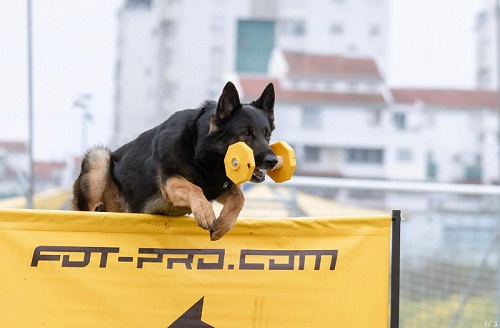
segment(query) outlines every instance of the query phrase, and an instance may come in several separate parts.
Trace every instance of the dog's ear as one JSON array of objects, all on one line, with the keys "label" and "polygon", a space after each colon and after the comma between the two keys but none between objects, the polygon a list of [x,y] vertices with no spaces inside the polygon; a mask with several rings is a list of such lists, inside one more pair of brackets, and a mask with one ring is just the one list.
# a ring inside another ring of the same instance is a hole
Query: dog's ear
[{"label": "dog's ear", "polygon": [[252,105],[265,111],[268,113],[271,120],[274,120],[274,115],[273,115],[275,99],[275,94],[274,87],[273,83],[269,83],[264,90],[261,95],[256,101],[252,102]]},{"label": "dog's ear", "polygon": [[215,118],[215,125],[227,119],[231,115],[233,111],[241,106],[239,95],[237,90],[233,83],[229,81],[225,86],[221,95],[218,102],[217,107]]}]

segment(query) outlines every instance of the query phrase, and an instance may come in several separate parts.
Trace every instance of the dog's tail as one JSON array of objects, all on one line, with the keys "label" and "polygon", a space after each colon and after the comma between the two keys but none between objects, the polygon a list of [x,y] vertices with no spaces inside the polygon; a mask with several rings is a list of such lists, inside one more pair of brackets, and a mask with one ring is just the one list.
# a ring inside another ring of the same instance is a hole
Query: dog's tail
[{"label": "dog's tail", "polygon": [[105,207],[104,194],[106,186],[110,183],[111,179],[110,170],[111,152],[108,148],[101,146],[97,146],[88,150],[83,159],[81,167],[81,172],[73,186],[73,193],[72,210],[88,211],[106,211]]}]

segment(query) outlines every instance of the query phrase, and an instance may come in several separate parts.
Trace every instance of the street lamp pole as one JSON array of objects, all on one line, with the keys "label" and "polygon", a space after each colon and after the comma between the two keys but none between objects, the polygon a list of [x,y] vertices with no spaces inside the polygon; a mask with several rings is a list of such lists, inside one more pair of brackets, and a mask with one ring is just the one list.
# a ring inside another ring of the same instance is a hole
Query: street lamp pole
[{"label": "street lamp pole", "polygon": [[496,25],[495,28],[496,34],[495,32],[496,40],[496,76],[497,74],[496,83],[496,105],[498,120],[497,125],[498,123],[497,130],[497,144],[499,145],[498,149],[499,149],[497,156],[498,156],[498,165],[499,175],[497,180],[500,184],[500,0],[495,0],[495,21]]},{"label": "street lamp pole", "polygon": [[33,65],[32,46],[32,0],[27,0],[27,40],[28,82],[28,150],[29,166],[28,189],[26,193],[27,208],[32,209],[34,206],[33,200],[34,190],[34,150],[34,145],[33,138],[34,140],[33,125],[33,70],[32,63]]},{"label": "street lamp pole", "polygon": [[[496,82],[496,98],[497,120],[497,133],[496,137],[498,153],[497,151],[498,169],[498,174],[499,173],[497,181],[500,183],[500,0],[496,0],[494,10],[496,27],[495,25],[496,61],[496,73],[497,77]],[[496,277],[497,311],[497,319],[500,318],[500,244],[497,239],[496,250],[497,248],[496,256],[497,268]],[[495,233],[493,238],[498,238],[496,237],[500,232],[500,218],[497,218],[497,230]]]}]

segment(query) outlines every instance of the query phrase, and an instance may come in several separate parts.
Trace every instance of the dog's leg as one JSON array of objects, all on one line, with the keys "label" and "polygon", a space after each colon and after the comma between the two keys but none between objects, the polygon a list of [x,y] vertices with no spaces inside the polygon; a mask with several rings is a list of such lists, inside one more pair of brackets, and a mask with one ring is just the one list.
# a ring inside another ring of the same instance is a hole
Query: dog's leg
[{"label": "dog's leg", "polygon": [[224,205],[220,215],[210,230],[211,240],[214,241],[219,239],[227,233],[235,224],[237,220],[238,216],[242,209],[244,204],[244,197],[243,193],[241,189],[241,185],[232,185],[232,187],[227,191],[223,193],[220,197],[216,199],[219,202]]},{"label": "dog's leg", "polygon": [[197,222],[200,227],[207,230],[211,228],[215,219],[215,214],[212,205],[205,197],[201,188],[195,185],[182,177],[176,176],[168,178],[164,184],[160,186],[161,191],[164,198],[169,201],[175,206],[184,207],[189,207],[191,210]]}]

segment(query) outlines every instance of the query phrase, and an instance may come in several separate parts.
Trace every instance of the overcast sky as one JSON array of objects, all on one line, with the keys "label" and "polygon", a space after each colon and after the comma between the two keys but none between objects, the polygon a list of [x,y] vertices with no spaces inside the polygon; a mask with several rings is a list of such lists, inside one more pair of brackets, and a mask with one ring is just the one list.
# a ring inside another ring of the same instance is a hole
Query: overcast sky
[{"label": "overcast sky", "polygon": [[[109,142],[113,100],[113,69],[115,53],[116,19],[117,9],[122,0],[69,0],[33,0],[34,47],[35,157],[41,159],[62,159],[69,154],[78,155],[81,148],[81,111],[73,107],[73,103],[81,94],[90,93],[94,96],[89,104],[94,118],[93,123],[89,128],[89,144]],[[27,139],[27,125],[26,12],[26,1],[0,0],[0,140],[10,140]]]},{"label": "overcast sky", "polygon": [[475,19],[483,0],[391,0],[390,62],[389,81],[391,86],[455,87],[464,88],[472,88],[475,84],[474,76],[475,56],[475,37],[474,33]]},{"label": "overcast sky", "polygon": [[[89,129],[89,144],[101,143],[106,144],[110,137],[113,100],[113,72],[114,68],[117,10],[123,0],[33,0],[34,22],[35,128],[35,158],[63,160],[66,156],[79,154],[81,147],[81,111],[73,107],[73,103],[81,94],[90,93],[94,96],[89,105],[94,119]],[[472,88],[474,84],[474,20],[482,0],[391,0],[390,65],[388,81],[391,86],[447,87]],[[0,140],[27,140],[26,8],[26,1],[0,0]]]}]

